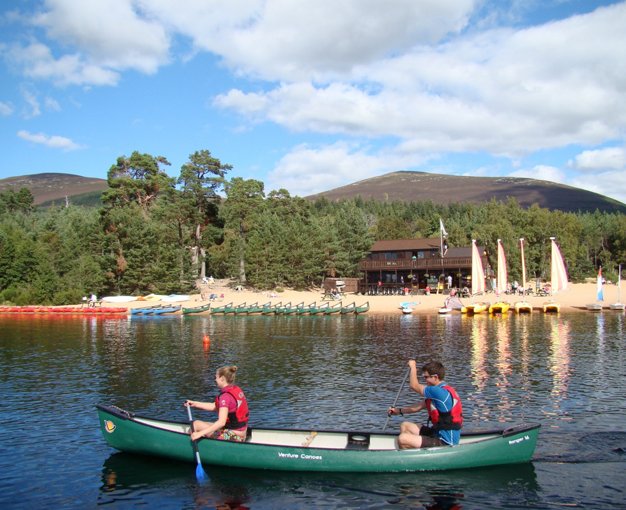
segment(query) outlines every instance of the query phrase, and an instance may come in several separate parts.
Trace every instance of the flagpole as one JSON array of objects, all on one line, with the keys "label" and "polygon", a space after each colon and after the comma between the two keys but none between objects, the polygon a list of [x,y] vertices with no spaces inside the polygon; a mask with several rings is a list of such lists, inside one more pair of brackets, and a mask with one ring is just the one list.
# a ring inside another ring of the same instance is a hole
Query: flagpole
[{"label": "flagpole", "polygon": [[520,238],[521,264],[522,262],[522,290],[523,288],[522,295],[526,296],[525,295],[526,291],[526,270],[525,266],[524,247],[524,238]]}]

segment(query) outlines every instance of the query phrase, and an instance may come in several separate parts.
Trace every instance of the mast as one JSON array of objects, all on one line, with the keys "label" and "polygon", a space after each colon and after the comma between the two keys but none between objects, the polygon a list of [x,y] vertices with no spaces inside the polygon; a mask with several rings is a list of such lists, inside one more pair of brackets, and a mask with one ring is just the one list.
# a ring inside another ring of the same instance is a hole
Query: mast
[{"label": "mast", "polygon": [[524,296],[526,292],[526,269],[525,265],[524,248],[524,238],[520,238],[520,250],[521,256],[522,278],[522,287],[523,291],[522,292]]}]

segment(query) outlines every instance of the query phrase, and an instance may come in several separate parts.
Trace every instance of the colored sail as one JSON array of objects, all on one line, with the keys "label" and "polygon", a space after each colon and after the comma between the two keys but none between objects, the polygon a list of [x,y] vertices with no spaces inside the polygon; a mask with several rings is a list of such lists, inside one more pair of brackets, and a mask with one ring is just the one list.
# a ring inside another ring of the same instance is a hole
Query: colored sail
[{"label": "colored sail", "polygon": [[500,238],[497,241],[497,276],[496,289],[498,294],[504,293],[507,289],[508,281],[508,277],[506,263],[506,259],[503,247]]},{"label": "colored sail", "polygon": [[568,284],[568,280],[564,262],[560,251],[555,241],[555,237],[551,237],[551,290],[552,294],[565,290]]},{"label": "colored sail", "polygon": [[485,292],[485,281],[484,270],[482,265],[482,261],[476,244],[476,240],[472,240],[472,283],[471,281],[472,290],[471,288],[472,295]]},{"label": "colored sail", "polygon": [[522,288],[525,294],[526,288],[526,270],[524,252],[524,238],[520,238],[520,250],[521,256],[522,278]]},{"label": "colored sail", "polygon": [[600,265],[597,278],[597,301],[604,301],[603,292],[603,283],[602,272],[602,268]]}]

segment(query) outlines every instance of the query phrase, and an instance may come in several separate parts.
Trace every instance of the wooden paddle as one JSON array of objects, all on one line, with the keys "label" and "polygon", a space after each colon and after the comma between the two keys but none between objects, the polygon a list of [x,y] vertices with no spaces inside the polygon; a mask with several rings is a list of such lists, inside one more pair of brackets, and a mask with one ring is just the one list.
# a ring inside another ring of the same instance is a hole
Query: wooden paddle
[{"label": "wooden paddle", "polygon": [[[199,483],[203,483],[207,481],[208,477],[202,466],[200,457],[199,452],[196,441],[192,440],[192,445],[193,449],[196,459],[197,463],[196,472],[196,477]],[[188,413],[190,424],[191,432],[194,432],[193,420],[191,410],[191,406],[186,405]]]},{"label": "wooden paddle", "polygon": [[[410,368],[408,368],[406,373],[403,379],[394,401],[391,407],[395,408],[399,398],[401,392],[404,386],[405,385],[410,373]],[[391,415],[392,414],[388,413],[386,422],[382,430],[384,432],[388,424]]]}]

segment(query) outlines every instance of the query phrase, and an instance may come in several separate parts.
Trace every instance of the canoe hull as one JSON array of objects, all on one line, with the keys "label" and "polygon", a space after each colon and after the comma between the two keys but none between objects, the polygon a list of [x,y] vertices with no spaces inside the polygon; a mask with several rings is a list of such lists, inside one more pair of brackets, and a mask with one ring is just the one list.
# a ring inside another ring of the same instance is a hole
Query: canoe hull
[{"label": "canoe hull", "polygon": [[189,307],[187,308],[183,307],[182,310],[182,314],[184,315],[197,314],[208,312],[210,311],[211,303],[204,305],[196,307]]},{"label": "canoe hull", "polygon": [[[459,469],[530,462],[535,449],[539,426],[534,425],[501,431],[464,434],[461,446],[403,450],[395,449],[395,436],[391,434],[325,431],[316,432],[292,430],[252,429],[249,441],[244,443],[204,439],[197,442],[202,463],[229,467],[289,471],[345,472],[408,472]],[[188,434],[189,424],[138,417],[114,407],[97,405],[99,420],[104,438],[110,446],[119,450],[137,454],[157,456],[189,462],[196,462]],[[286,444],[275,444],[276,438],[287,439]]]}]

